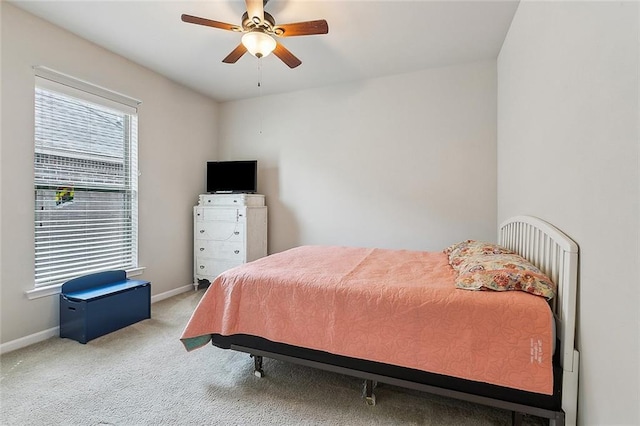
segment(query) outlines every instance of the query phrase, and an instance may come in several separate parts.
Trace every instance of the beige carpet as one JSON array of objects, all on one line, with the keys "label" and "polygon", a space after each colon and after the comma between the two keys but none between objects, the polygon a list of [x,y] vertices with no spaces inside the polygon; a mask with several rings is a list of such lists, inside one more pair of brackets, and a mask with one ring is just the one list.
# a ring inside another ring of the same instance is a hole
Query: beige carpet
[{"label": "beige carpet", "polygon": [[[67,339],[55,338],[3,355],[1,359],[0,404],[2,425],[234,425],[260,424],[283,425],[387,425],[410,424],[435,425],[510,425],[510,412],[456,401],[387,385],[376,390],[377,406],[366,406],[361,397],[362,380],[350,377],[268,359],[264,363],[266,377],[259,379],[252,374],[253,363],[248,355],[208,346],[187,354],[179,340],[181,332],[202,294],[202,290],[183,294],[152,305],[152,318],[84,344]],[[544,420],[525,416],[524,424],[542,425]]]}]

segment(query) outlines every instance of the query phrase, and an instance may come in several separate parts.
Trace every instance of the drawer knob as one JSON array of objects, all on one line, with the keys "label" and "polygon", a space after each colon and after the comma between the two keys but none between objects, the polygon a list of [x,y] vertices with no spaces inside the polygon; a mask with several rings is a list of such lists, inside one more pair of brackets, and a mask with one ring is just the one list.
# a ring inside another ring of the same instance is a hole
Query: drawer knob
[{"label": "drawer knob", "polygon": [[202,247],[198,250],[202,251],[206,250]]},{"label": "drawer knob", "polygon": [[236,254],[239,254],[239,250],[234,250],[235,255]]},{"label": "drawer knob", "polygon": [[204,230],[200,230],[200,233],[204,233],[206,231]]},{"label": "drawer knob", "polygon": [[235,231],[234,234],[235,235],[239,235],[239,231]]},{"label": "drawer knob", "polygon": [[232,201],[235,203],[237,203],[237,200],[235,199]]},{"label": "drawer knob", "polygon": [[200,265],[199,268],[201,269],[205,269],[205,266],[204,265]]}]

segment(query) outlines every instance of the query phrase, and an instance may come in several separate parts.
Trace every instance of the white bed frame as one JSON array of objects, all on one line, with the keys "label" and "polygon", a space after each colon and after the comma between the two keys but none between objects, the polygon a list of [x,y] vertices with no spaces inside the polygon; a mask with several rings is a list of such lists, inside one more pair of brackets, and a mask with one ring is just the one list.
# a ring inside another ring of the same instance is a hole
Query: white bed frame
[{"label": "white bed frame", "polygon": [[578,261],[578,245],[565,234],[553,226],[542,220],[531,216],[518,216],[509,219],[501,224],[499,232],[499,244],[518,253],[530,261],[551,278],[558,286],[557,297],[553,299],[552,309],[556,317],[556,325],[557,335],[560,341],[560,364],[563,370],[562,393],[562,408],[565,413],[565,421],[567,425],[575,425],[577,421],[579,354],[575,347],[575,328]]}]

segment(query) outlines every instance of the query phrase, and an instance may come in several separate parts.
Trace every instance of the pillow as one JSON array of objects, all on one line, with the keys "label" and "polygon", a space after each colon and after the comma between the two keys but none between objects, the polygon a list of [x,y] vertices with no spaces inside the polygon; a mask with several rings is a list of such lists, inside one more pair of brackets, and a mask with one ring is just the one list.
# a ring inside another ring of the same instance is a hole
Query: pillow
[{"label": "pillow", "polygon": [[449,257],[449,263],[458,273],[455,287],[468,290],[483,290],[506,291],[512,290],[523,291],[552,300],[556,293],[556,285],[535,266],[522,257],[511,251],[498,245],[471,240],[467,240],[449,247],[444,251]]},{"label": "pillow", "polygon": [[450,264],[457,272],[463,267],[463,263],[469,260],[474,260],[482,256],[486,256],[502,254],[515,254],[514,252],[498,245],[489,243],[472,240],[467,240],[453,245],[445,249],[444,253],[448,255]]}]

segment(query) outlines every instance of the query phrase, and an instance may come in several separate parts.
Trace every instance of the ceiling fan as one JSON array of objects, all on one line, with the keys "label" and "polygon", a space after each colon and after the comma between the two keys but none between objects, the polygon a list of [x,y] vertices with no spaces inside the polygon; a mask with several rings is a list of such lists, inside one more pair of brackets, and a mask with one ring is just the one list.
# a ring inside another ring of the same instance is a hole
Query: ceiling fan
[{"label": "ceiling fan", "polygon": [[272,52],[288,66],[293,69],[303,63],[280,43],[275,40],[273,36],[280,37],[285,37],[328,34],[328,25],[326,20],[318,20],[276,25],[273,16],[263,10],[269,0],[245,0],[247,10],[242,16],[242,22],[240,26],[185,14],[181,16],[183,22],[195,24],[244,33],[240,43],[222,62],[231,64],[236,62],[248,51],[253,55],[259,58],[266,56]]}]

